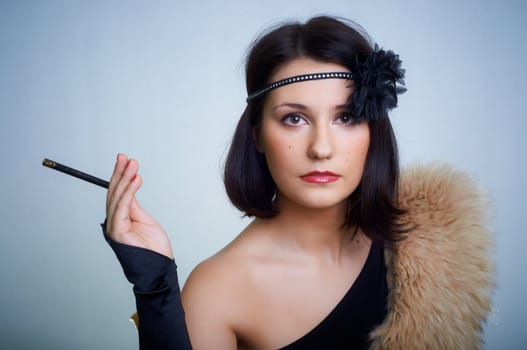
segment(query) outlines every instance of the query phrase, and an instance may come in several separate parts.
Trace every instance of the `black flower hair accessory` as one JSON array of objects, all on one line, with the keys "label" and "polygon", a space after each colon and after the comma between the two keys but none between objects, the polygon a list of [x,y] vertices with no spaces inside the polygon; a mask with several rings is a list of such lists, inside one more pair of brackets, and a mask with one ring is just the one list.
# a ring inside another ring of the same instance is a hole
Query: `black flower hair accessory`
[{"label": "black flower hair accessory", "polygon": [[373,121],[380,120],[389,116],[387,112],[397,106],[397,95],[405,92],[404,79],[405,70],[401,68],[401,61],[398,56],[391,51],[385,51],[381,49],[376,45],[373,51],[365,61],[358,64],[356,70],[353,74],[353,81],[354,91],[350,97],[348,111],[353,117],[360,120]]}]

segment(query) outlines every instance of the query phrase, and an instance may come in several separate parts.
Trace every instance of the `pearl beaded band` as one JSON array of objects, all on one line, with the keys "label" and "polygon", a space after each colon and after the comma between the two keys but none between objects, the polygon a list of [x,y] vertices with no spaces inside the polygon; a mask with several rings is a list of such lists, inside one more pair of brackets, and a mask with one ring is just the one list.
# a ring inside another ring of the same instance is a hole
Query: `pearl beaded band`
[{"label": "pearl beaded band", "polygon": [[316,73],[299,75],[283,79],[276,82],[272,83],[257,91],[251,94],[247,97],[246,102],[249,102],[263,95],[276,88],[293,83],[305,81],[325,79],[346,79],[351,80],[353,77],[352,73],[348,72],[325,72],[323,73]]}]

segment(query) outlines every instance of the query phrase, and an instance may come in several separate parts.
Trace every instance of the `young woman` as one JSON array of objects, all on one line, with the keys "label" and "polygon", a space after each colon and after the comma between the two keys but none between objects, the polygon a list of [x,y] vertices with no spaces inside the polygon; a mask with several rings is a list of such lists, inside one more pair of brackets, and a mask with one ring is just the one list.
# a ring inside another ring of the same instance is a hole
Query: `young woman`
[{"label": "young woman", "polygon": [[[226,164],[224,181],[229,198],[241,211],[256,218],[225,248],[197,266],[188,279],[180,298],[176,271],[169,239],[158,223],[138,205],[134,195],[141,185],[137,162],[119,154],[108,192],[106,236],[122,264],[128,279],[133,283],[138,308],[141,349],[193,348],[198,349],[240,349],[439,348],[478,347],[480,326],[489,308],[488,287],[491,283],[490,266],[485,256],[487,245],[474,252],[469,249],[470,259],[459,264],[460,272],[481,271],[466,291],[458,291],[462,309],[442,313],[428,308],[444,301],[454,302],[458,299],[426,292],[427,283],[439,277],[429,270],[421,254],[427,250],[411,248],[427,242],[415,240],[432,224],[415,219],[412,204],[398,201],[399,175],[396,144],[387,111],[396,106],[404,72],[396,55],[373,46],[365,34],[344,21],[328,17],[315,17],[304,24],[290,23],[273,29],[258,39],[252,47],[246,64],[247,105],[236,130]],[[445,288],[460,284],[458,279],[453,282],[433,282],[434,287]],[[486,237],[479,222],[483,217],[475,215],[478,230],[473,237]],[[404,336],[405,332],[416,333],[418,325],[428,329],[422,336]],[[442,253],[449,264],[461,253]],[[404,305],[416,301],[415,310],[405,310]],[[415,299],[404,294],[417,287]],[[407,268],[408,260],[416,273]],[[438,305],[448,309],[451,305]]]}]

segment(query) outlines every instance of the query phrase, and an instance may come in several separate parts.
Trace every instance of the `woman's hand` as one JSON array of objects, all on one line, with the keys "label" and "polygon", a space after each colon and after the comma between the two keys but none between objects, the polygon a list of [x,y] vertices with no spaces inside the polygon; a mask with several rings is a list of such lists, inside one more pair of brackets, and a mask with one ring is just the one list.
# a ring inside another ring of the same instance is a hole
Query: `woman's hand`
[{"label": "woman's hand", "polygon": [[138,173],[139,165],[136,160],[128,159],[126,155],[122,154],[118,154],[114,171],[111,178],[107,195],[106,208],[107,221],[106,222],[106,231],[110,238],[118,242],[129,245],[136,246],[152,250],[173,259],[173,255],[171,245],[168,236],[161,226],[140,206],[135,196],[136,193],[142,184],[142,180]]}]

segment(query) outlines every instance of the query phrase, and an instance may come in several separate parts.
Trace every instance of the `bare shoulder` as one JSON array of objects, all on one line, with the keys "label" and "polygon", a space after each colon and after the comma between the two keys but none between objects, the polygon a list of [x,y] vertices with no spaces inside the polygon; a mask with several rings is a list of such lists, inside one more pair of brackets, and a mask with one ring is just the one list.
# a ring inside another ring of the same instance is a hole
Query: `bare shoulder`
[{"label": "bare shoulder", "polygon": [[224,349],[236,348],[238,325],[248,318],[250,287],[250,272],[248,267],[251,254],[251,248],[254,244],[252,236],[246,230],[219,252],[197,265],[188,278],[182,292],[182,300],[185,312],[186,321],[193,347],[197,349],[220,348]]},{"label": "bare shoulder", "polygon": [[225,249],[208,258],[197,265],[190,274],[183,289],[182,295],[184,300],[189,299],[208,297],[214,297],[216,299],[220,297],[226,297],[232,293],[232,289],[238,285],[240,280],[243,276],[243,270],[240,265],[241,260],[239,254]]},{"label": "bare shoulder", "polygon": [[[247,284],[242,282],[247,275],[247,263],[254,255],[259,238],[254,233],[253,225],[250,225],[232,241],[217,253],[198,264],[191,273],[187,281],[183,290],[183,294],[190,294],[211,293],[210,290],[201,291],[202,287],[215,287],[215,293],[221,292],[225,289],[230,295],[232,292],[232,287],[239,285],[241,287]],[[198,286],[200,291],[194,291]]]}]

